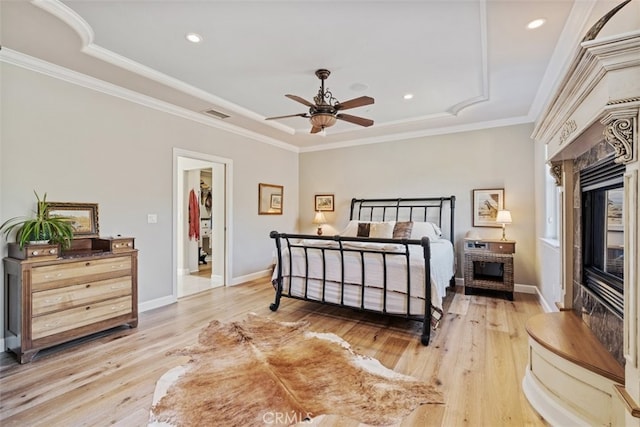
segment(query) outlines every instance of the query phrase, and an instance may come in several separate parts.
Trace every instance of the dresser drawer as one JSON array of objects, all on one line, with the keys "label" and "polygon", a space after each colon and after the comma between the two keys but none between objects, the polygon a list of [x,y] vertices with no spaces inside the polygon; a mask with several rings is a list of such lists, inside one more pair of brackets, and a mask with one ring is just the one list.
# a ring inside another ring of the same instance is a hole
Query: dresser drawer
[{"label": "dresser drawer", "polygon": [[128,295],[132,294],[132,280],[131,276],[118,277],[118,278],[103,280],[91,283],[81,284],[35,292],[32,295],[32,316],[37,316],[48,313],[68,309],[75,307],[88,305],[96,302]]},{"label": "dresser drawer", "polygon": [[488,249],[490,252],[510,254],[515,252],[515,244],[512,242],[489,242],[488,245]]},{"label": "dresser drawer", "polygon": [[130,275],[132,266],[130,257],[125,256],[113,258],[84,260],[76,262],[34,267],[31,272],[31,283],[33,292],[65,286],[84,283],[104,279],[126,275]]},{"label": "dresser drawer", "polygon": [[35,340],[101,321],[107,320],[115,317],[132,313],[132,295],[123,297],[62,311],[52,313],[32,318],[32,339]]},{"label": "dresser drawer", "polygon": [[124,238],[120,239],[114,239],[112,243],[111,249],[113,253],[118,253],[130,251],[134,249],[134,240],[131,238]]},{"label": "dresser drawer", "polygon": [[60,247],[56,244],[26,244],[21,248],[18,243],[8,243],[8,256],[18,259],[39,260],[46,260],[59,258],[60,253]]}]

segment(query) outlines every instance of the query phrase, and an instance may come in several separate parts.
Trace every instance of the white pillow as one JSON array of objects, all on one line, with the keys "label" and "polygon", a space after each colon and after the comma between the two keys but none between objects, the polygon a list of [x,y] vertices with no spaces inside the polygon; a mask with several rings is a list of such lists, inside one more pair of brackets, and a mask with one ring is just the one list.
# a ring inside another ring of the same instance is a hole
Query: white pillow
[{"label": "white pillow", "polygon": [[357,237],[358,225],[358,221],[354,220],[351,220],[348,224],[346,228],[340,233],[341,236],[350,237]]},{"label": "white pillow", "polygon": [[372,238],[386,238],[390,239],[393,238],[393,230],[395,225],[395,221],[391,221],[387,222],[371,222],[369,237]]},{"label": "white pillow", "polygon": [[442,233],[440,229],[436,224],[429,222],[413,222],[413,225],[411,235],[411,239],[420,239],[423,237],[427,237],[431,239],[437,239],[441,238]]},{"label": "white pillow", "polygon": [[369,238],[393,238],[393,230],[395,225],[395,221],[380,222],[364,221],[351,220],[348,224],[346,228],[342,231],[341,236],[350,237],[357,237],[359,223],[369,223],[370,225]]}]

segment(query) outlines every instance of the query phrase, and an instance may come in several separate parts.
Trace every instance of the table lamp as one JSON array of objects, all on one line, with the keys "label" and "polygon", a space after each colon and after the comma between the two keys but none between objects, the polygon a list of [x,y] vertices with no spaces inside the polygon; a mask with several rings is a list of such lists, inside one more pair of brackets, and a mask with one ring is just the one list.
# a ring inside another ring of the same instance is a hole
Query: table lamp
[{"label": "table lamp", "polygon": [[312,223],[317,225],[318,226],[317,231],[317,235],[321,235],[323,234],[322,225],[326,224],[326,220],[323,213],[321,211],[317,211],[314,218]]},{"label": "table lamp", "polygon": [[511,224],[512,220],[510,211],[506,210],[499,210],[497,214],[496,220],[496,224],[497,223],[502,225],[502,236],[501,240],[505,241],[507,240],[505,234],[505,228],[506,224]]}]

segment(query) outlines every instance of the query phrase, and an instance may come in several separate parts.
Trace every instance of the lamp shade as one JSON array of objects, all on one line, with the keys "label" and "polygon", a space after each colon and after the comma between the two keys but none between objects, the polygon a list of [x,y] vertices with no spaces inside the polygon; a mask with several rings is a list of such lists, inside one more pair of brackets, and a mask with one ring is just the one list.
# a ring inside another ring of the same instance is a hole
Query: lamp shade
[{"label": "lamp shade", "polygon": [[512,219],[510,211],[506,210],[499,210],[497,214],[496,221],[496,223],[501,224],[510,224],[512,223]]},{"label": "lamp shade", "polygon": [[324,214],[321,212],[319,211],[315,213],[315,216],[312,223],[321,225],[322,224],[326,224],[326,220]]}]

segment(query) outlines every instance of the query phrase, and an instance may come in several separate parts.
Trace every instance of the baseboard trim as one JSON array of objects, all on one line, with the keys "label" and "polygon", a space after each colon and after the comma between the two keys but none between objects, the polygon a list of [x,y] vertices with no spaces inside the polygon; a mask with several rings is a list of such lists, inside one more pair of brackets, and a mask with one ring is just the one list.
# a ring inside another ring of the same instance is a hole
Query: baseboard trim
[{"label": "baseboard trim", "polygon": [[536,286],[532,285],[518,284],[514,284],[514,292],[519,293],[535,294],[539,294],[538,289]]},{"label": "baseboard trim", "polygon": [[265,277],[269,277],[272,273],[271,268],[266,270],[260,271],[246,275],[233,278],[228,285],[233,286],[250,281],[259,279]]},{"label": "baseboard trim", "polygon": [[143,312],[158,308],[175,303],[177,299],[171,295],[163,297],[141,303],[139,303],[138,308],[138,312]]}]

